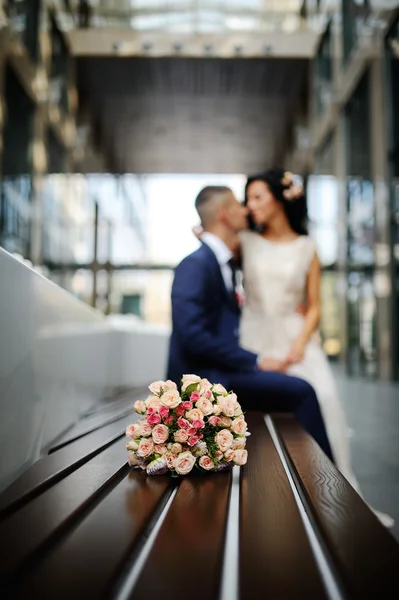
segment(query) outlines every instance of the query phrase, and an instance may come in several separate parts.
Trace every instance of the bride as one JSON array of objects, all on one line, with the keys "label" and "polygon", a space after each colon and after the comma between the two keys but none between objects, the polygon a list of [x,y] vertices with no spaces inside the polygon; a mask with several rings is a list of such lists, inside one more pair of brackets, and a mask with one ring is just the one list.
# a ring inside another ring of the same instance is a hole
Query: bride
[{"label": "bride", "polygon": [[[304,221],[306,213],[306,203],[302,187],[295,184],[292,174],[279,169],[272,169],[262,174],[250,177],[247,181],[245,203],[248,208],[251,227],[240,234],[241,255],[244,281],[245,299],[240,328],[241,345],[248,350],[271,359],[272,368],[307,380],[314,388],[317,394],[337,467],[360,494],[359,486],[351,465],[347,423],[338,395],[331,368],[320,344],[317,332],[320,315],[320,284],[321,268],[313,241],[307,236]],[[393,527],[393,520],[387,515],[374,511],[385,527]],[[306,307],[301,315],[297,309],[301,305]]]}]

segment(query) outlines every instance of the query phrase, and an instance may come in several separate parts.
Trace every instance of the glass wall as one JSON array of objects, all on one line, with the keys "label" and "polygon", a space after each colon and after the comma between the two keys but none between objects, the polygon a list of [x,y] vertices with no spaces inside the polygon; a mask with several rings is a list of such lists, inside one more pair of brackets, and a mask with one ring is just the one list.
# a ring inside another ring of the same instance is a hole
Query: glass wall
[{"label": "glass wall", "polygon": [[392,318],[394,333],[392,341],[393,351],[393,370],[395,378],[399,380],[399,114],[398,110],[399,104],[399,20],[392,28],[387,39],[387,63],[389,108],[387,121],[389,145],[388,150],[389,182],[390,186],[391,232],[392,274],[392,292],[393,296],[392,309]]},{"label": "glass wall", "polygon": [[366,37],[366,22],[367,18],[370,13],[370,0],[342,0],[342,24],[343,46],[343,59],[345,63],[347,63],[358,43]]},{"label": "glass wall", "polygon": [[1,214],[0,229],[0,244],[9,251],[18,253],[29,259],[30,253],[30,241],[32,168],[32,146],[34,105],[26,93],[10,65],[6,64],[4,76],[5,81],[3,102],[5,117],[5,122],[3,130],[3,148],[0,185]]},{"label": "glass wall", "polygon": [[321,39],[315,61],[315,70],[314,77],[316,114],[319,116],[323,114],[325,110],[331,103],[333,72],[332,73],[333,65],[333,39],[331,29],[332,26],[330,22],[326,29],[326,30]]},{"label": "glass wall", "polygon": [[338,358],[341,351],[340,314],[339,306],[337,260],[338,256],[338,189],[335,171],[334,138],[330,135],[317,154],[314,175],[308,178],[307,191],[309,224],[309,232],[316,243],[318,253],[322,266],[321,296],[322,310],[320,329],[325,351],[332,358]]},{"label": "glass wall", "polygon": [[375,375],[377,371],[376,308],[374,281],[375,209],[374,188],[371,176],[371,143],[370,82],[368,72],[363,77],[345,109],[346,166],[347,180],[347,229],[348,251],[347,259],[348,271],[347,279],[348,335],[348,369],[350,374]]},{"label": "glass wall", "polygon": [[20,38],[32,59],[36,61],[38,57],[38,34],[40,14],[40,8],[41,0],[3,0],[4,11],[9,20],[10,27]]}]

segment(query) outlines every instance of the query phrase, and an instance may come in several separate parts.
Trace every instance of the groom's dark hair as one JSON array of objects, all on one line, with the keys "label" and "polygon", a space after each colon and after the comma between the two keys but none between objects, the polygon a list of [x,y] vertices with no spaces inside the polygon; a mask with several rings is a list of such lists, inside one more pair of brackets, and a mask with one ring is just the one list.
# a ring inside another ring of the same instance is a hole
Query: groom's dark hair
[{"label": "groom's dark hair", "polygon": [[232,192],[230,188],[226,186],[205,186],[199,193],[195,201],[195,207],[200,217],[202,226],[206,227],[214,223],[217,210],[221,205],[223,201],[223,196]]}]

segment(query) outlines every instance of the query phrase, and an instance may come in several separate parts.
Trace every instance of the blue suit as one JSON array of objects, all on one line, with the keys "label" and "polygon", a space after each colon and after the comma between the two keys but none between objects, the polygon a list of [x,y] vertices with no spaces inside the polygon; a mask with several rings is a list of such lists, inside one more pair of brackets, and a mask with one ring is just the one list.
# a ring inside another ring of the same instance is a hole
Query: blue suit
[{"label": "blue suit", "polygon": [[313,388],[303,380],[274,372],[262,372],[257,369],[257,356],[239,346],[238,338],[240,313],[233,294],[228,291],[224,282],[219,264],[214,253],[205,243],[198,250],[184,259],[176,269],[172,292],[172,317],[173,329],[171,338],[168,371],[168,378],[179,383],[183,374],[192,373],[197,374],[236,392],[240,402],[245,409],[257,409],[267,412],[293,412],[298,420],[316,440],[330,458],[333,458],[317,399]]}]

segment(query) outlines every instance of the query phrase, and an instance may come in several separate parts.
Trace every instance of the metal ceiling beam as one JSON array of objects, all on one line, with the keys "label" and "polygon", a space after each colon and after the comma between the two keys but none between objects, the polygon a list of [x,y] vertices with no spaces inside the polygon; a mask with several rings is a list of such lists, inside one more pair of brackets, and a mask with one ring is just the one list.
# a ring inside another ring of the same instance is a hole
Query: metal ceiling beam
[{"label": "metal ceiling beam", "polygon": [[221,58],[263,58],[267,57],[278,58],[314,58],[319,38],[319,34],[309,31],[300,31],[292,33],[273,32],[258,34],[241,33],[183,34],[176,33],[138,32],[126,29],[78,29],[67,31],[67,35],[73,55],[78,56],[110,56],[179,57],[202,58],[206,57]]}]

